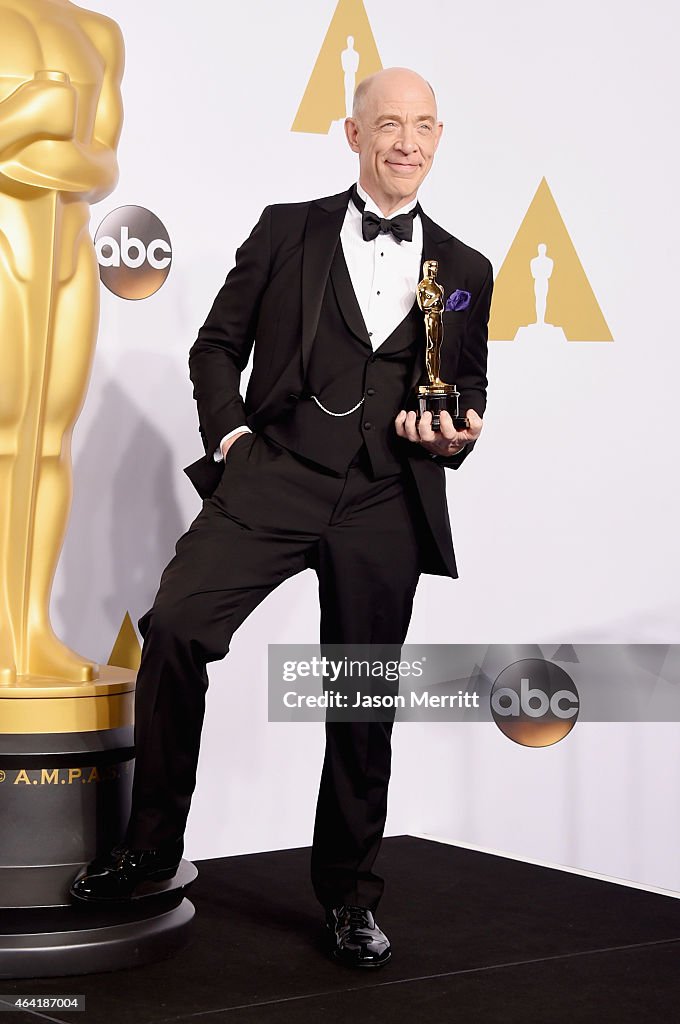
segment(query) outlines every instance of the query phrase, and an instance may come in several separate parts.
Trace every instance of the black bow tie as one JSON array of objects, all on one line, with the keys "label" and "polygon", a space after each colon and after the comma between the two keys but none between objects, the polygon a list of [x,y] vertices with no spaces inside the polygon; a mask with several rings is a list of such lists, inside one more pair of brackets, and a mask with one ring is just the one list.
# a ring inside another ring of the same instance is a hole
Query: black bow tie
[{"label": "black bow tie", "polygon": [[372,212],[365,210],[365,201],[361,199],[355,186],[352,193],[352,200],[357,208],[362,212],[362,233],[364,241],[372,241],[381,233],[391,233],[399,243],[404,240],[411,242],[413,234],[413,221],[419,210],[418,204],[409,212],[390,219],[383,218]]}]

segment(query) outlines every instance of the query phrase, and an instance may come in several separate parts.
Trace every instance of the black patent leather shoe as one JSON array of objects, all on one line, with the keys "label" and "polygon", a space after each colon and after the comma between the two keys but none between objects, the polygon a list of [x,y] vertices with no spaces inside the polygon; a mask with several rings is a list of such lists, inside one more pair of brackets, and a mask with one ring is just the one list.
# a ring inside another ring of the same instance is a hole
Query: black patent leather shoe
[{"label": "black patent leather shoe", "polygon": [[113,849],[107,857],[93,861],[82,874],[75,879],[70,889],[71,895],[78,900],[88,902],[121,902],[136,898],[143,883],[155,883],[167,880],[174,877],[182,857],[183,840],[156,849],[144,850],[134,849],[123,845]]},{"label": "black patent leather shoe", "polygon": [[389,940],[377,925],[372,912],[367,908],[352,906],[344,906],[327,911],[326,918],[327,928],[334,934],[333,958],[350,967],[381,967],[391,959],[391,948]]}]

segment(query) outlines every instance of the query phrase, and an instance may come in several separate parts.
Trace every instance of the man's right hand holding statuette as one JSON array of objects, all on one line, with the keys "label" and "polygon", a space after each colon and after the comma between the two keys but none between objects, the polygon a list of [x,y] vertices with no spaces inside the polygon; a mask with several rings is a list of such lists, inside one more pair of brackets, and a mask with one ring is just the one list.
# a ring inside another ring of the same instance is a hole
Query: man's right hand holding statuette
[{"label": "man's right hand holding statuette", "polygon": [[421,444],[430,454],[446,457],[451,457],[461,452],[467,443],[475,441],[481,433],[483,422],[474,409],[467,409],[467,418],[470,426],[462,430],[457,430],[450,414],[445,409],[440,412],[440,429],[435,432],[432,427],[432,413],[426,411],[419,419],[414,411],[407,412],[402,409],[396,418],[395,423],[397,435],[412,442]]},{"label": "man's right hand holding statuette", "polygon": [[[412,442],[421,444],[434,456],[450,457],[459,453],[466,445],[479,437],[482,427],[482,420],[474,409],[468,409],[466,415],[460,415],[458,407],[459,394],[455,385],[446,383],[440,379],[441,351],[443,336],[444,289],[436,280],[438,261],[428,259],[423,265],[423,278],[416,288],[416,300],[424,315],[426,340],[425,360],[428,383],[417,388],[420,413],[401,410],[395,421],[397,435]],[[450,400],[454,403],[454,416],[446,407]]]}]

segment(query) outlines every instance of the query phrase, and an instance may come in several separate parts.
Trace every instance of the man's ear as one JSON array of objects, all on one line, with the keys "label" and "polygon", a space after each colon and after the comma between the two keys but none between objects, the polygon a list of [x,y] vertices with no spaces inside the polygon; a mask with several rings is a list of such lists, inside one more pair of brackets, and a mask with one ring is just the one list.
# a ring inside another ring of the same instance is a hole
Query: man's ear
[{"label": "man's ear", "polygon": [[353,152],[358,153],[359,151],[358,139],[359,129],[358,125],[355,119],[351,117],[345,119],[344,125],[346,137],[349,145]]},{"label": "man's ear", "polygon": [[435,143],[435,153],[438,147],[444,127],[443,122],[437,122],[435,132],[436,130]]}]

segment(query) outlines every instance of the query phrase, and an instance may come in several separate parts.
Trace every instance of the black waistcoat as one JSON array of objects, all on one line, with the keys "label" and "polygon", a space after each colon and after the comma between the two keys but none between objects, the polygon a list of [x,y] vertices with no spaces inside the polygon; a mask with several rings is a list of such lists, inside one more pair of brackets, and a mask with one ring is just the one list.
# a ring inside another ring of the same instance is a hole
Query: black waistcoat
[{"label": "black waistcoat", "polygon": [[[311,352],[303,394],[286,418],[268,424],[264,432],[286,448],[338,474],[343,474],[364,445],[374,477],[381,478],[401,472],[406,442],[397,437],[393,419],[406,402],[415,358],[419,349],[424,349],[423,317],[416,304],[380,347],[373,352],[340,244],[338,242],[323,300],[317,331]],[[363,399],[363,403],[349,415],[333,416],[319,408],[312,394],[331,412],[346,412]]]}]

